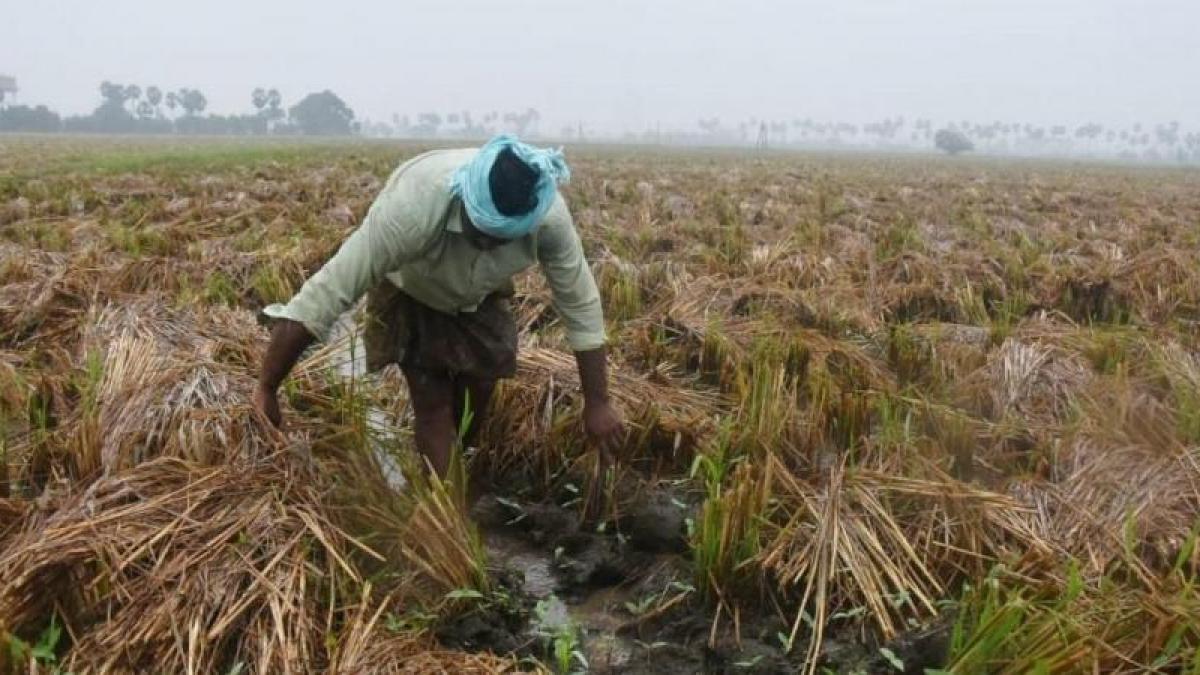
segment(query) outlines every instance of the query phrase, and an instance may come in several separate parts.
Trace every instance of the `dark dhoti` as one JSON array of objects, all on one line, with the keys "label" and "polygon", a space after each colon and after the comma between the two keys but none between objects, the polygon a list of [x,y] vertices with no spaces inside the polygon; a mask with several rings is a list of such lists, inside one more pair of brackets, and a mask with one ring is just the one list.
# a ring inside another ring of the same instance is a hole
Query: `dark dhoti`
[{"label": "dark dhoti", "polygon": [[481,379],[511,378],[516,372],[517,330],[509,304],[510,288],[488,295],[474,312],[444,313],[420,303],[387,280],[368,293],[367,318],[364,337],[368,370],[374,372],[393,362],[403,368],[431,370]]}]

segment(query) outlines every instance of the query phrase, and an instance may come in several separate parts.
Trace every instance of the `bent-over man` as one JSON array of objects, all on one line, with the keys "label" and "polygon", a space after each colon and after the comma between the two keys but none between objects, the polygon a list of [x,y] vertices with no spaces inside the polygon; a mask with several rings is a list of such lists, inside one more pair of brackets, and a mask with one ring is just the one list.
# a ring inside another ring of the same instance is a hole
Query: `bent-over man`
[{"label": "bent-over man", "polygon": [[516,374],[517,330],[509,307],[514,275],[537,262],[547,281],[577,361],[584,399],[583,422],[589,438],[606,454],[619,442],[624,423],[608,400],[604,324],[599,294],[565,201],[556,187],[569,179],[569,170],[560,151],[536,148],[503,134],[478,149],[435,150],[406,161],[393,172],[358,229],[286,305],[269,305],[263,313],[276,320],[253,403],[275,425],[282,423],[276,390],[309,344],[326,337],[334,321],[367,292],[368,323],[364,335],[368,369],[374,371],[392,362],[399,365],[410,389],[416,446],[439,475],[445,475],[460,422],[469,407],[468,444],[483,420],[496,380]]}]

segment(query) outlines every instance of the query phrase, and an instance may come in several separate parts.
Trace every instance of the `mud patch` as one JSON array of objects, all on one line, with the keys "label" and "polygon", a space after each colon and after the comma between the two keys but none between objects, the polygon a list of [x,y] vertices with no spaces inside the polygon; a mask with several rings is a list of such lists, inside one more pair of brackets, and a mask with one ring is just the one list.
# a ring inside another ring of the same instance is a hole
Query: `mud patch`
[{"label": "mud patch", "polygon": [[701,606],[690,583],[691,565],[681,551],[686,549],[685,524],[691,508],[679,498],[663,491],[649,491],[626,505],[624,515],[599,532],[582,529],[572,511],[552,504],[526,504],[489,494],[476,501],[471,512],[485,532],[485,542],[491,564],[518,582],[533,608],[523,629],[513,632],[511,623],[489,633],[481,624],[486,617],[473,617],[459,626],[455,637],[496,648],[520,645],[519,655],[534,655],[551,664],[556,641],[564,641],[587,660],[589,672],[668,675],[679,673],[796,673],[800,653],[785,654],[775,636],[786,627],[781,619],[745,616],[740,643],[722,633],[716,643],[710,646],[711,613]]},{"label": "mud patch", "polygon": [[[601,527],[583,526],[574,508],[551,503],[523,503],[517,499],[489,494],[477,499],[470,513],[483,532],[490,565],[516,597],[524,614],[475,613],[456,622],[446,636],[450,645],[534,657],[553,665],[556,648],[571,655],[574,669],[586,660],[589,672],[667,675],[687,673],[794,673],[802,671],[808,647],[802,635],[789,653],[780,638],[791,630],[789,620],[776,614],[770,601],[738,608],[736,621],[726,613],[714,632],[713,610],[702,602],[693,585],[691,564],[687,557],[686,521],[695,514],[695,504],[668,490],[640,487],[638,493],[620,498],[620,516]],[[874,641],[855,626],[827,626],[820,666],[832,672],[899,672],[880,647],[904,664],[903,672],[919,673],[944,663],[950,624],[944,622],[903,635],[887,644]]]}]

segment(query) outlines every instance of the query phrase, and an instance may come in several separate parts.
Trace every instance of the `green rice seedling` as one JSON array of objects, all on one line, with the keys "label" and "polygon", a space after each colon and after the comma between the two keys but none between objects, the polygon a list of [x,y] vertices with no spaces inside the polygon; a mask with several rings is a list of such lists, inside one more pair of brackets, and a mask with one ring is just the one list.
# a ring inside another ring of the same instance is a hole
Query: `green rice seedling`
[{"label": "green rice seedling", "polygon": [[1086,340],[1082,351],[1097,373],[1108,375],[1115,375],[1128,364],[1133,346],[1134,335],[1126,330],[1107,327],[1093,327],[1086,332]]},{"label": "green rice seedling", "polygon": [[150,228],[140,223],[128,224],[121,222],[116,222],[109,226],[106,233],[113,247],[135,258],[147,256],[169,256],[175,252],[176,247],[161,229]]},{"label": "green rice seedling", "polygon": [[658,323],[650,325],[635,333],[636,347],[632,350],[642,356],[645,367],[652,368],[659,364],[671,361],[676,351],[672,349],[671,340],[666,328]]},{"label": "green rice seedling", "polygon": [[1090,617],[1085,607],[1083,582],[1075,568],[1071,568],[1066,588],[1048,597],[1022,584],[1018,579],[990,574],[977,589],[969,588],[952,633],[948,671],[954,673],[995,672],[1002,673],[1056,673],[1089,671],[1098,666],[1096,650],[1091,640],[1103,637],[1092,635],[1086,623]]},{"label": "green rice seedling", "polygon": [[537,623],[536,634],[547,643],[556,675],[571,675],[588,672],[589,664],[583,650],[582,639],[583,628],[568,616],[556,616],[564,611],[561,604],[552,595],[550,601],[542,600],[537,603],[534,610]]},{"label": "green rice seedling", "polygon": [[[1002,589],[998,578],[990,576],[983,581],[980,590],[967,587],[967,596],[961,604],[958,619],[952,632],[948,673],[991,672],[1011,662],[1015,650],[1011,646],[1020,627],[1030,624],[1031,603],[1017,592]],[[1035,664],[1039,672],[1046,672],[1046,666],[1034,656],[1033,664],[1024,660],[1024,669],[1016,672],[1028,672],[1029,666]]]},{"label": "green rice seedling", "polygon": [[768,453],[792,426],[798,411],[797,378],[806,367],[804,352],[785,351],[785,347],[771,338],[763,338],[757,342],[739,380],[739,436],[745,440],[738,443],[741,447]]},{"label": "green rice seedling", "polygon": [[978,326],[987,326],[990,322],[990,316],[983,298],[981,294],[971,282],[967,281],[963,286],[955,290],[955,297],[960,319],[963,323]]},{"label": "green rice seedling", "polygon": [[749,565],[760,549],[760,530],[768,504],[769,475],[751,462],[743,461],[732,445],[734,433],[733,422],[728,420],[721,427],[716,442],[707,452],[697,455],[692,467],[691,477],[702,482],[707,495],[696,520],[691,526],[690,536],[696,585],[708,601],[727,604],[747,589],[747,582],[751,577]]},{"label": "green rice seedling", "polygon": [[235,250],[247,253],[254,253],[262,251],[268,243],[267,238],[269,234],[267,228],[257,227],[248,227],[243,229],[230,240]]},{"label": "green rice seedling", "polygon": [[871,396],[868,392],[839,391],[829,391],[828,397],[813,408],[814,422],[822,439],[827,443],[830,448],[842,451],[851,451],[857,449],[862,438],[870,432],[872,411]]},{"label": "green rice seedling", "polygon": [[708,497],[718,497],[733,469],[743,459],[733,444],[735,423],[733,419],[727,418],[720,423],[714,442],[703,452],[696,455],[689,472],[690,479],[700,481]]},{"label": "green rice seedling", "polygon": [[989,323],[990,333],[992,344],[1001,344],[1011,333],[1025,315],[1030,304],[1026,291],[1017,289],[1003,295],[1000,299],[988,304],[988,309],[991,317]]},{"label": "green rice seedling", "polygon": [[1178,436],[1185,444],[1194,445],[1200,442],[1200,362],[1177,344],[1157,348],[1153,355],[1153,361],[1157,370],[1167,382],[1169,395],[1172,401]]},{"label": "green rice seedling", "polygon": [[171,303],[173,309],[185,309],[201,301],[202,294],[202,290],[195,287],[191,280],[190,275],[184,272],[176,272],[174,282],[174,291]]},{"label": "green rice seedling", "polygon": [[921,251],[925,247],[917,224],[902,212],[887,224],[883,232],[875,242],[874,256],[879,262],[886,262],[907,254]]},{"label": "green rice seedling", "polygon": [[730,226],[723,227],[716,251],[720,262],[728,269],[733,269],[743,264],[749,256],[751,244],[744,228],[739,221]]},{"label": "green rice seedling", "polygon": [[925,382],[930,375],[933,356],[931,347],[928,342],[920,339],[913,329],[911,324],[901,323],[888,326],[886,353],[889,365],[896,375],[898,384],[902,386],[913,385]]},{"label": "green rice seedling", "polygon": [[641,288],[637,267],[632,264],[614,259],[613,264],[606,266],[599,276],[598,283],[602,293],[607,318],[614,321],[625,321],[636,317],[641,313],[642,307]]},{"label": "green rice seedling", "polygon": [[996,566],[977,588],[968,588],[961,603],[951,641],[948,671],[956,673],[994,672],[1003,673],[1129,672],[1166,671],[1179,672],[1195,667],[1195,649],[1200,643],[1200,609],[1195,600],[1194,573],[1176,576],[1176,594],[1164,593],[1159,582],[1134,569],[1140,564],[1132,557],[1112,567],[1100,578],[1090,581],[1081,574],[1079,561],[1068,560],[1059,578],[1037,584],[1027,576]]},{"label": "green rice seedling", "polygon": [[693,528],[692,539],[693,562],[697,586],[702,589],[702,595],[712,601],[727,604],[748,590],[748,583],[753,577],[751,563],[757,556],[761,547],[760,526],[768,502],[767,483],[761,473],[748,463],[740,463],[729,480],[730,486],[715,497],[705,499]]},{"label": "green rice seedling", "polygon": [[70,250],[72,243],[67,230],[56,222],[36,222],[18,229],[18,241],[31,243],[41,250],[63,252]]},{"label": "green rice seedling", "polygon": [[[57,615],[52,615],[49,623],[39,636],[36,642],[31,644],[13,635],[7,635],[8,651],[13,665],[20,664],[27,665],[30,672],[38,672],[44,668],[53,675],[59,675],[64,672],[58,664],[59,652],[61,648],[62,628],[57,621]],[[0,660],[0,665],[4,665],[4,661]],[[5,634],[0,631],[0,637]]]},{"label": "green rice seedling", "polygon": [[71,459],[80,475],[87,475],[102,466],[102,446],[104,441],[101,425],[101,398],[113,395],[111,384],[107,389],[104,375],[106,360],[99,350],[90,350],[86,355],[83,368],[75,374],[74,388],[78,391],[79,401],[79,416],[70,450]]},{"label": "green rice seedling", "polygon": [[[14,364],[0,360],[0,425],[6,422],[15,422],[19,419],[27,417],[31,386],[25,374]],[[0,433],[0,438],[4,438],[4,434]]]},{"label": "green rice seedling", "polygon": [[1151,668],[1166,670],[1176,669],[1189,675],[1200,675],[1200,573],[1200,563],[1197,559],[1197,536],[1200,531],[1200,521],[1197,521],[1190,534],[1180,547],[1171,568],[1157,588],[1151,590],[1146,605],[1154,609],[1146,630],[1148,654],[1153,657],[1149,664]]},{"label": "green rice seedling", "polygon": [[230,307],[238,305],[239,294],[236,286],[232,279],[224,272],[220,270],[216,270],[209,275],[205,283],[201,297],[203,301],[209,304],[225,305]]},{"label": "green rice seedling", "polygon": [[289,275],[285,273],[277,263],[266,263],[258,267],[250,281],[250,288],[254,291],[257,301],[265,305],[280,302],[285,302],[290,299],[295,290],[292,280]]},{"label": "green rice seedling", "polygon": [[914,415],[913,411],[902,398],[884,394],[877,396],[874,402],[876,423],[875,438],[880,450],[891,455],[905,455],[912,449],[915,440]]},{"label": "green rice seedling", "polygon": [[699,356],[699,368],[702,379],[711,384],[717,384],[727,391],[735,387],[740,364],[736,356],[737,348],[734,342],[723,332],[719,318],[713,315],[704,331]]}]

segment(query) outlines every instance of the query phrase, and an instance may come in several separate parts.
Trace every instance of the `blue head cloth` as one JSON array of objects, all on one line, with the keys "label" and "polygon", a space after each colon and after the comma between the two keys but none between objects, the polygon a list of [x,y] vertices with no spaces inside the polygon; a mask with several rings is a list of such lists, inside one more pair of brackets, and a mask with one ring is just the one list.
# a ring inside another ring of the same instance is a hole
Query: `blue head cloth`
[{"label": "blue head cloth", "polygon": [[[568,182],[571,174],[560,149],[543,149],[521,142],[511,134],[500,134],[483,146],[472,160],[454,172],[450,180],[450,191],[461,199],[473,224],[484,233],[503,239],[515,239],[532,232],[541,221],[555,200],[558,185]],[[521,160],[538,173],[535,189],[537,204],[531,211],[517,216],[506,216],[498,211],[493,201],[489,184],[489,175],[497,156],[507,147]]]}]

